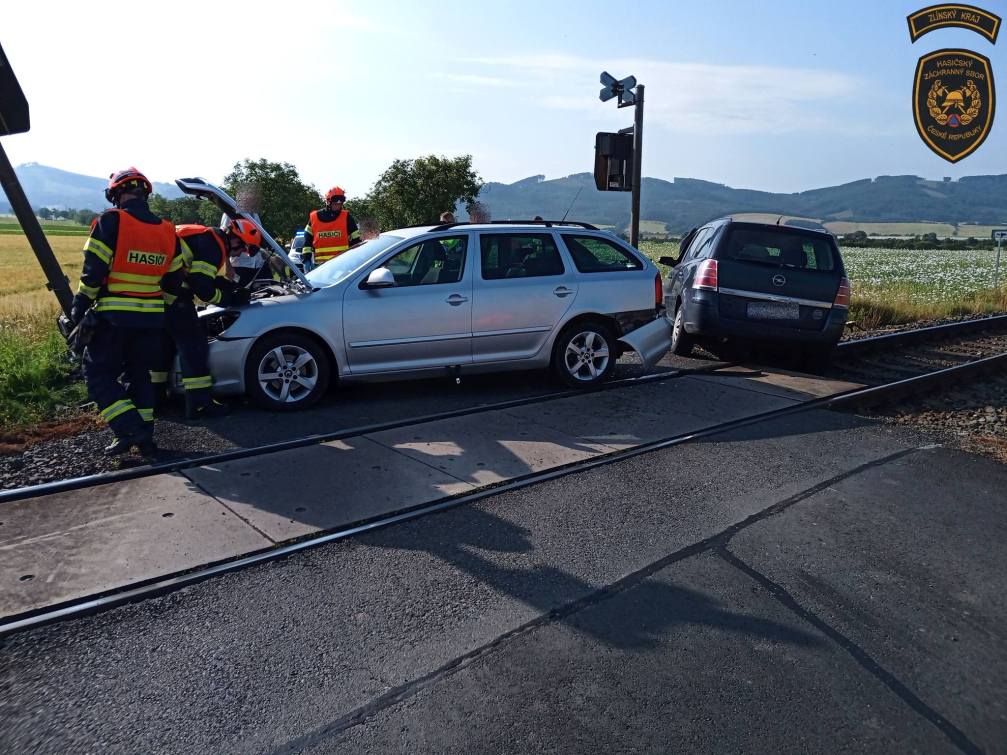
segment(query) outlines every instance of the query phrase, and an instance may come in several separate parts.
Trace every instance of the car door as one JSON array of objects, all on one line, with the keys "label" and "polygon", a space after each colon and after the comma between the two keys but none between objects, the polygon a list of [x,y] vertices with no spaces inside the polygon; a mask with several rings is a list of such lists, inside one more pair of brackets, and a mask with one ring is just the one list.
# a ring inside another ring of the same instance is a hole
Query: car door
[{"label": "car door", "polygon": [[[457,366],[472,363],[472,270],[469,233],[425,238],[385,259],[379,264],[369,266],[345,292],[343,300],[343,331],[349,369],[354,374]],[[369,273],[382,266],[390,270],[395,278],[394,287],[371,289],[366,284]]]},{"label": "car door", "polygon": [[671,276],[671,284],[669,288],[670,293],[666,300],[668,317],[674,318],[675,302],[679,299],[684,300],[683,288],[688,285],[691,278],[691,272],[702,248],[704,247],[711,237],[712,229],[707,226],[697,231],[683,254],[678,264],[673,270]]},{"label": "car door", "polygon": [[577,297],[578,283],[571,266],[565,263],[552,232],[487,232],[479,234],[478,269],[474,282],[473,329],[473,357],[475,362],[496,361],[531,358],[540,352],[555,327],[562,319]]}]

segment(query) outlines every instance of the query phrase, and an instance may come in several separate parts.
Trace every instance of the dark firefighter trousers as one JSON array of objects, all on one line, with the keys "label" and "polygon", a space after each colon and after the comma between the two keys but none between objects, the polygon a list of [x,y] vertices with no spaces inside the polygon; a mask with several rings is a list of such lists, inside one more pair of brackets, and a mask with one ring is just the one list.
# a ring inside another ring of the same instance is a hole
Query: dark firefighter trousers
[{"label": "dark firefighter trousers", "polygon": [[206,333],[200,325],[194,304],[190,301],[179,300],[165,308],[165,319],[168,338],[164,338],[164,346],[158,371],[151,374],[155,382],[166,383],[173,354],[172,343],[178,353],[187,407],[195,407],[204,406],[212,402],[212,380],[208,366],[208,355],[209,349]]},{"label": "dark firefighter trousers", "polygon": [[160,345],[164,332],[162,328],[125,327],[112,324],[102,318],[83,354],[83,371],[89,396],[97,405],[101,416],[109,425],[116,437],[121,438],[144,427],[145,422],[153,422],[154,390],[151,384],[150,371],[160,360]]}]

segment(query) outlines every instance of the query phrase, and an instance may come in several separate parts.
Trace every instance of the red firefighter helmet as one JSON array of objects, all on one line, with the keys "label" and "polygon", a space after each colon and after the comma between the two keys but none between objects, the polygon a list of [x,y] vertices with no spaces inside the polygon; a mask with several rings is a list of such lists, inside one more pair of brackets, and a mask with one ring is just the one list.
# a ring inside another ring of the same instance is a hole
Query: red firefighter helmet
[{"label": "red firefighter helmet", "polygon": [[328,191],[326,195],[326,205],[330,204],[333,199],[337,197],[342,197],[341,201],[345,201],[345,193],[340,187],[336,186]]},{"label": "red firefighter helmet", "polygon": [[120,192],[124,189],[134,187],[142,188],[148,196],[153,192],[152,185],[145,175],[140,172],[134,167],[128,168],[111,174],[109,178],[109,183],[105,193],[105,197],[107,201],[114,204]]},{"label": "red firefighter helmet", "polygon": [[248,245],[253,247],[257,247],[261,246],[262,238],[261,231],[251,220],[240,219],[233,222],[228,230]]}]

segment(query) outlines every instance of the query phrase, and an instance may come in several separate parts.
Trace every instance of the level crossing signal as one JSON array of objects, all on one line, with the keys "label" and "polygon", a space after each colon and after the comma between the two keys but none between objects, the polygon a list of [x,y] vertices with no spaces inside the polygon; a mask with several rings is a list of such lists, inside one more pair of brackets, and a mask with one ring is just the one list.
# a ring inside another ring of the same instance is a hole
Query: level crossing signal
[{"label": "level crossing signal", "polygon": [[627,106],[636,104],[636,95],[631,91],[637,84],[635,77],[631,76],[618,80],[606,72],[602,72],[600,76],[600,81],[604,86],[600,93],[600,101],[605,102],[616,97],[619,97],[619,107]]}]

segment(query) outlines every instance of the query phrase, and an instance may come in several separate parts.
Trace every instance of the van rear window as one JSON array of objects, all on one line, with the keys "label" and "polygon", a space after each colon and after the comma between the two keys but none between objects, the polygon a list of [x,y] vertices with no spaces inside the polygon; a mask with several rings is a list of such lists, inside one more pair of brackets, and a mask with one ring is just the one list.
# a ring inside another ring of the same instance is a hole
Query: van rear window
[{"label": "van rear window", "polygon": [[739,227],[732,229],[720,255],[727,259],[798,269],[825,271],[833,271],[839,268],[831,239],[823,235],[783,232]]}]

